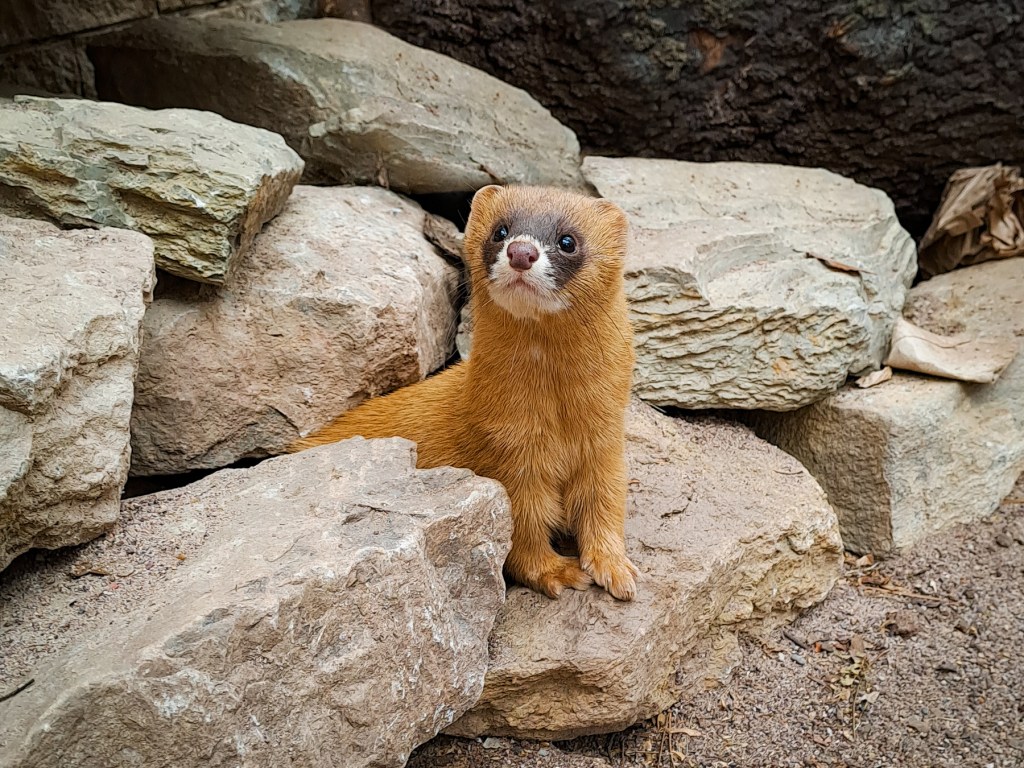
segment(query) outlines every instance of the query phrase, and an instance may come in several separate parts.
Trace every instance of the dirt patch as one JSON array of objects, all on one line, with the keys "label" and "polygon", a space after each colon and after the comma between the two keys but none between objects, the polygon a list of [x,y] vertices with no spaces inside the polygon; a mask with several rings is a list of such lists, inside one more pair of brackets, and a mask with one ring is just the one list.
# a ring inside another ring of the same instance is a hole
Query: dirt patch
[{"label": "dirt patch", "polygon": [[950,768],[954,767],[1007,768],[1024,765],[1024,505],[1024,477],[996,513],[980,523],[954,527],[883,563],[848,558],[843,579],[825,601],[790,626],[762,638],[743,638],[743,657],[726,687],[701,693],[627,732],[552,744],[503,739],[465,741],[441,736],[418,750],[408,764],[413,768],[474,768],[481,766],[560,768],[596,768],[600,766],[665,766],[723,768],[750,766]]}]

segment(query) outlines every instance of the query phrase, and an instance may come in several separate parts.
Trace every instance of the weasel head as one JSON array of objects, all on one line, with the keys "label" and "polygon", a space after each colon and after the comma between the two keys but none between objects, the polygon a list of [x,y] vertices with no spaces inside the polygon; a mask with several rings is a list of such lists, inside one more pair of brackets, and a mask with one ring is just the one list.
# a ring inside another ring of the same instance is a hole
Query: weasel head
[{"label": "weasel head", "polygon": [[553,188],[491,185],[480,189],[474,197],[465,235],[464,254],[472,279],[474,293],[485,291],[495,305],[516,317],[534,319],[620,295],[622,288],[622,277],[628,240],[628,227],[625,214],[612,202]]}]

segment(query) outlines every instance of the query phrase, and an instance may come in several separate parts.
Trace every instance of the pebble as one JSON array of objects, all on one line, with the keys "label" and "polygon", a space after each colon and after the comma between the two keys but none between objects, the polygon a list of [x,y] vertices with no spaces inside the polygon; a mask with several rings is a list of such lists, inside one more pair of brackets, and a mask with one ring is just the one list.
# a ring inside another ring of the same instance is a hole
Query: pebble
[{"label": "pebble", "polygon": [[958,672],[959,670],[956,664],[947,660],[943,660],[945,661],[940,662],[936,668],[939,672]]},{"label": "pebble", "polygon": [[930,723],[926,720],[912,716],[906,720],[906,725],[922,735],[927,734],[930,729]]},{"label": "pebble", "polygon": [[1009,534],[1004,531],[999,534],[995,537],[995,541],[998,545],[1002,547],[1007,548],[1011,547],[1013,543],[1013,539]]},{"label": "pebble", "polygon": [[504,742],[502,739],[493,737],[487,737],[483,742],[483,748],[489,750],[502,748],[504,746]]},{"label": "pebble", "polygon": [[790,653],[790,659],[800,666],[804,666],[806,664],[806,660],[800,654],[794,653]]},{"label": "pebble", "polygon": [[898,610],[887,615],[885,623],[890,632],[901,637],[910,637],[917,634],[921,631],[922,625],[921,618],[917,612],[910,610]]}]

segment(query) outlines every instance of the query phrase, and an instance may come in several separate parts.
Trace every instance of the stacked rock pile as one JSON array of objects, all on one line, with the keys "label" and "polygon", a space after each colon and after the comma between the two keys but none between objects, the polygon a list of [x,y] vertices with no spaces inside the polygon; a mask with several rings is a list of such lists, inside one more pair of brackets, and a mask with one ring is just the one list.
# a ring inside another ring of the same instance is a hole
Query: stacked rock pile
[{"label": "stacked rock pile", "polygon": [[[317,765],[402,765],[413,748],[439,732],[557,738],[622,729],[725,675],[737,631],[775,625],[825,597],[840,572],[842,546],[883,554],[943,525],[991,512],[1024,467],[1024,363],[1019,357],[993,385],[970,385],[903,374],[874,389],[853,389],[847,379],[880,366],[901,314],[926,327],[1023,334],[1024,257],[970,267],[912,287],[916,251],[884,194],[815,168],[581,157],[575,137],[527,94],[447,57],[412,47],[366,24],[324,19],[277,24],[178,18],[146,21],[88,41],[98,101],[20,96],[0,101],[0,568],[0,766],[173,764]],[[285,445],[365,399],[423,378],[452,359],[462,295],[457,239],[421,206],[465,197],[488,183],[544,183],[598,192],[627,210],[636,241],[626,271],[638,359],[628,425],[630,556],[642,571],[638,599],[625,605],[596,589],[550,600],[501,580],[512,527],[501,485],[458,469],[417,470],[410,442],[357,440],[273,459]],[[216,470],[195,484],[120,501],[127,479]],[[696,410],[743,410],[752,427]],[[224,469],[242,459],[267,459],[247,469]]]}]

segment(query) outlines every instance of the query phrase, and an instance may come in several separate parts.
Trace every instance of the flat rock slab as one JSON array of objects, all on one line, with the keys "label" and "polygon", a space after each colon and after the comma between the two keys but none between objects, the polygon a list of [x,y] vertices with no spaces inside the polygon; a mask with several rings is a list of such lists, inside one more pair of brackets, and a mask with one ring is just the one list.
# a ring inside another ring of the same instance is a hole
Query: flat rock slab
[{"label": "flat rock slab", "polygon": [[71,99],[47,99],[19,96],[10,101],[0,100],[0,213],[50,220],[66,227],[107,226],[138,230],[153,238],[158,267],[195,281],[223,283],[236,256],[247,248],[264,223],[279,212],[301,174],[304,163],[275,133],[233,123],[214,114],[185,110],[151,111],[128,106]]},{"label": "flat rock slab", "polygon": [[352,184],[378,183],[406,193],[465,192],[499,181],[581,187],[578,144],[574,134],[525,92],[451,58],[410,45],[370,25],[336,19],[301,20],[271,26],[232,20],[163,19],[141,23],[91,42],[88,52],[97,72],[97,90],[102,98],[149,107],[188,107],[214,111],[230,119],[277,131],[308,161],[307,180]]},{"label": "flat rock slab", "polygon": [[583,172],[599,193],[624,207],[633,227],[634,243],[626,270],[626,284],[637,341],[636,393],[649,402],[686,408],[796,409],[839,389],[848,375],[877,366],[887,350],[890,333],[916,269],[915,249],[885,194],[823,170],[773,165],[588,157]]},{"label": "flat rock slab", "polygon": [[712,419],[674,420],[636,402],[627,414],[627,449],[631,490],[627,522],[627,549],[641,573],[636,601],[622,604],[603,591],[568,592],[556,602],[519,587],[511,588],[490,640],[490,664],[480,702],[447,731],[456,735],[486,735],[554,739],[621,730],[674,704],[704,671],[704,658],[738,629],[779,620],[824,598],[840,573],[841,549],[836,518],[817,483],[794,459],[754,436],[747,427]]},{"label": "flat rock slab", "polygon": [[136,475],[166,474],[227,465],[242,457],[274,455],[299,436],[320,427],[364,399],[416,381],[442,365],[452,350],[459,274],[423,236],[425,214],[418,205],[381,188],[320,188],[299,186],[280,216],[270,223],[239,263],[230,285],[217,289],[183,281],[163,281],[145,321],[145,335],[132,420],[132,472]]},{"label": "flat rock slab", "polygon": [[110,229],[63,232],[47,222],[17,219],[0,214],[0,570],[16,556],[33,547],[55,548],[88,541],[115,522],[129,461],[129,422],[133,399],[133,381],[138,364],[143,317],[155,280],[152,241],[139,233]]},{"label": "flat rock slab", "polygon": [[359,439],[268,461],[248,470],[225,470],[184,488],[125,502],[121,522],[103,541],[48,557],[9,576],[0,587],[5,626],[0,638],[0,692],[7,693],[32,678],[32,686],[0,704],[0,764],[10,768],[245,765],[250,767],[291,765],[402,766],[411,750],[457,717],[479,697],[487,660],[487,639],[505,591],[501,571],[512,533],[507,497],[499,484],[457,469],[416,470],[413,444],[400,440],[370,442]]},{"label": "flat rock slab", "polygon": [[[855,552],[884,555],[949,525],[980,519],[994,511],[1024,470],[1024,352],[1020,352],[993,384],[969,384],[898,372],[888,381],[869,389],[846,388],[816,405],[788,414],[758,414],[754,420],[757,432],[799,458],[824,487],[838,515],[845,546]],[[931,332],[946,335],[962,333],[983,338],[1017,338],[1024,350],[1024,258],[1013,258],[960,269],[925,281],[911,290],[905,311],[906,318]]]}]

